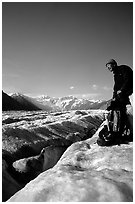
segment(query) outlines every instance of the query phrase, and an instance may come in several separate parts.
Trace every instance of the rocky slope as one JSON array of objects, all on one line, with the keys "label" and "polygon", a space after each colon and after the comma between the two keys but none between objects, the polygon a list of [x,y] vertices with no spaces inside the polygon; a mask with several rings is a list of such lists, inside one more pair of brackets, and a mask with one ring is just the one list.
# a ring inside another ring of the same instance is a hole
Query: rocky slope
[{"label": "rocky slope", "polygon": [[3,111],[14,110],[23,110],[24,107],[21,107],[23,106],[11,97],[7,95],[7,94],[2,91],[2,109]]},{"label": "rocky slope", "polygon": [[46,104],[43,105],[33,98],[31,97],[29,97],[19,93],[14,93],[16,94],[13,94],[10,96],[24,106],[27,107],[27,110],[43,110],[48,112],[53,110],[54,109],[50,106]]},{"label": "rocky slope", "polygon": [[43,111],[36,112],[27,111],[3,112],[2,129],[3,127],[2,143],[3,155],[3,201],[5,201],[9,198],[16,192],[25,186],[30,180],[34,179],[37,175],[46,170],[54,166],[57,162],[65,150],[74,142],[84,140],[92,136],[96,131],[102,122],[104,117],[104,111],[99,110],[95,111],[78,111],[60,112],[47,114],[47,113]]},{"label": "rocky slope", "polygon": [[37,110],[41,110],[41,108],[40,108],[33,103],[29,101],[27,97],[25,99],[25,96],[21,95],[23,96],[19,95],[17,98],[14,94],[12,97],[8,95],[2,91],[2,109],[3,111],[18,110],[25,110],[30,111]]}]

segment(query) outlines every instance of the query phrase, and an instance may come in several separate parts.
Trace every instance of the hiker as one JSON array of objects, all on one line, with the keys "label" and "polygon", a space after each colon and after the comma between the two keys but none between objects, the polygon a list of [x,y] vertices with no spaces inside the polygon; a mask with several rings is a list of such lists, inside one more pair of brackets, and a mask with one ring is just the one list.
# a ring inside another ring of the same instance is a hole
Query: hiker
[{"label": "hiker", "polygon": [[[109,70],[109,71],[113,73],[114,77],[113,97],[112,98],[109,102],[107,108],[106,119],[104,125],[99,133],[99,138],[97,139],[97,143],[102,146],[109,146],[115,144],[119,144],[120,146],[120,143],[126,141],[126,140],[131,141],[133,140],[133,131],[132,124],[133,126],[132,114],[129,113],[133,111],[128,108],[128,111],[126,105],[130,106],[131,104],[129,98],[129,97],[133,92],[133,72],[131,68],[126,65],[122,65],[118,66],[116,60],[112,59],[107,62],[106,66]],[[128,130],[130,130],[129,134]]]},{"label": "hiker", "polygon": [[[121,107],[126,107],[126,105],[131,104],[129,98],[129,97],[133,92],[133,71],[130,67],[126,65],[122,65],[118,66],[116,61],[113,59],[112,59],[107,62],[106,67],[110,70],[108,71],[113,72],[114,76],[114,81],[113,96],[113,100],[111,101],[117,101],[123,106]],[[108,110],[112,107],[108,108]]]},{"label": "hiker", "polygon": [[126,106],[130,104],[129,96],[133,93],[133,71],[130,67],[126,65],[122,65],[118,66],[116,61],[113,59],[112,59],[107,62],[106,66],[109,70],[109,71],[113,73],[114,77],[114,78],[113,97],[111,101],[107,108],[108,112],[110,110],[120,110],[121,118],[122,118],[120,130],[120,133],[121,135],[126,122],[126,114],[127,116],[126,110]]}]

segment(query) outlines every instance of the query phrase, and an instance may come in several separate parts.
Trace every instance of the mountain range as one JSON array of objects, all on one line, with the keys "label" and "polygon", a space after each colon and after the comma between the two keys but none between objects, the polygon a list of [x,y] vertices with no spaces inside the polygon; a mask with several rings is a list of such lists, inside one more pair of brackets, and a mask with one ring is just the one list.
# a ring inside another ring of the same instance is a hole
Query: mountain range
[{"label": "mountain range", "polygon": [[32,98],[22,94],[18,93],[11,94],[10,96],[2,91],[2,109],[3,111],[14,110],[24,110],[28,111],[43,110],[49,112],[65,111],[76,110],[80,110],[99,109],[106,109],[107,103],[107,101],[95,100],[87,99],[82,97],[68,96],[56,98],[45,95],[40,96]]}]

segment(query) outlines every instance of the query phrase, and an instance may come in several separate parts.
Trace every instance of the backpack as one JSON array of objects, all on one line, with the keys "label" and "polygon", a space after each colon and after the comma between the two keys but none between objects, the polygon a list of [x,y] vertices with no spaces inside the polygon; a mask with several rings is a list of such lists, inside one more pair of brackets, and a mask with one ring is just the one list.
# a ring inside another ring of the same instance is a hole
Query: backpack
[{"label": "backpack", "polygon": [[117,143],[118,145],[119,141],[118,139],[122,136],[123,130],[124,132],[125,120],[124,115],[121,110],[110,110],[107,115],[106,119],[105,123],[106,122],[104,126],[103,125],[103,129],[99,132],[99,137],[97,141],[98,145],[103,146],[109,146]]},{"label": "backpack", "polygon": [[121,119],[121,111],[119,110],[111,110],[108,115],[108,119],[109,131],[112,133],[118,133],[120,131]]}]

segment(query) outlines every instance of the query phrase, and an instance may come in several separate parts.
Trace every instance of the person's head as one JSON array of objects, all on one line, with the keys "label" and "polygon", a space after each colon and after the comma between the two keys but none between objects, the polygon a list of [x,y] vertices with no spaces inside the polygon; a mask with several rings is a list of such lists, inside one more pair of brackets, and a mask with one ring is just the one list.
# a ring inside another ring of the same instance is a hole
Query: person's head
[{"label": "person's head", "polygon": [[117,66],[117,62],[113,59],[111,59],[106,63],[106,67],[110,70],[108,71],[114,72],[115,71]]}]

